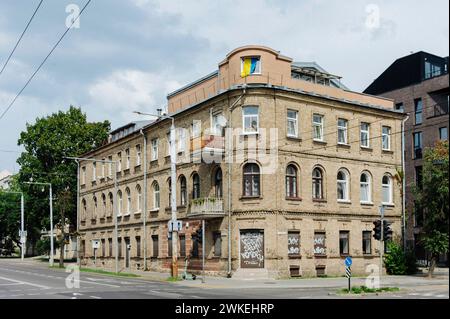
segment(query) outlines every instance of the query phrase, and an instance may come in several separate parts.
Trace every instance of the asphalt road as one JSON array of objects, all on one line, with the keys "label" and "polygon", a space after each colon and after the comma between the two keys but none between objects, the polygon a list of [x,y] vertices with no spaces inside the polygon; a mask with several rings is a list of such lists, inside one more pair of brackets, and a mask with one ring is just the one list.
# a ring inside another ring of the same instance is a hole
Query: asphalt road
[{"label": "asphalt road", "polygon": [[372,294],[362,296],[354,295],[350,296],[336,295],[337,288],[331,287],[303,288],[295,287],[271,287],[271,283],[267,281],[267,288],[246,288],[241,286],[237,289],[191,287],[176,283],[153,281],[141,278],[133,278],[109,276],[91,273],[80,273],[79,281],[74,282],[79,283],[79,287],[72,287],[66,285],[66,278],[70,274],[58,269],[49,269],[46,263],[26,262],[22,263],[18,260],[0,259],[0,299],[149,299],[273,299],[277,298],[290,299],[343,298],[370,299],[374,298],[407,299],[449,299],[449,284],[423,285],[412,284],[408,287],[401,287],[401,291],[393,293],[387,293],[378,295]]}]

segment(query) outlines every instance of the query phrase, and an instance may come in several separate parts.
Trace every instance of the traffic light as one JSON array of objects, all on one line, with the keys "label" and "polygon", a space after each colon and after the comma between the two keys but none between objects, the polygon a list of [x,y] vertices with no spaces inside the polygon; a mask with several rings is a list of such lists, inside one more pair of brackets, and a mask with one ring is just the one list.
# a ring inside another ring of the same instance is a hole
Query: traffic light
[{"label": "traffic light", "polygon": [[394,232],[390,229],[392,223],[388,221],[385,220],[383,223],[383,239],[384,241],[388,241],[392,239],[392,233]]},{"label": "traffic light", "polygon": [[373,222],[373,223],[375,227],[373,229],[374,233],[373,235],[374,239],[379,240],[381,240],[381,220],[377,220]]}]

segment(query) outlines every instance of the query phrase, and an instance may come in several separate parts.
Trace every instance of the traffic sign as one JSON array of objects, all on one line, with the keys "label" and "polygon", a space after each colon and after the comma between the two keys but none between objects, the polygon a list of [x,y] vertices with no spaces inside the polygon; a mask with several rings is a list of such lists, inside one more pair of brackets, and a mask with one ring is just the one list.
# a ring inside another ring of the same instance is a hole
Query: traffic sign
[{"label": "traffic sign", "polygon": [[23,231],[19,230],[19,237],[27,237],[27,231]]},{"label": "traffic sign", "polygon": [[349,255],[347,258],[346,256],[345,262],[344,260],[346,267],[350,267],[352,264],[352,259]]},{"label": "traffic sign", "polygon": [[346,277],[349,278],[351,277],[351,271],[350,267],[346,267]]}]

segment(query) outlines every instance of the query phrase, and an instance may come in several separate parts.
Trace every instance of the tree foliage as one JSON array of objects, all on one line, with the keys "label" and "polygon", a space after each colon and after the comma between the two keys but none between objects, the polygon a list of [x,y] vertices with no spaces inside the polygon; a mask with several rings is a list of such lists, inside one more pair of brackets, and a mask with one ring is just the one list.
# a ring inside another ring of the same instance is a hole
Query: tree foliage
[{"label": "tree foliage", "polygon": [[421,190],[416,187],[414,191],[417,205],[424,208],[424,221],[421,239],[425,249],[431,254],[431,265],[429,269],[429,274],[431,277],[439,255],[447,253],[449,248],[448,244],[449,232],[449,148],[448,141],[438,141],[434,148],[426,149],[424,157],[422,175],[423,177]]},{"label": "tree foliage", "polygon": [[[88,122],[86,115],[78,108],[71,106],[66,112],[60,111],[49,116],[36,119],[35,123],[31,124],[27,123],[25,131],[21,132],[18,144],[25,148],[17,161],[21,168],[17,175],[16,182],[19,188],[26,194],[25,205],[25,212],[26,228],[28,232],[28,240],[35,244],[39,237],[42,228],[49,230],[49,191],[48,186],[42,186],[23,184],[28,181],[51,183],[53,190],[53,197],[55,202],[62,191],[69,190],[72,196],[71,205],[65,209],[65,215],[74,226],[76,221],[77,165],[75,161],[64,159],[68,156],[79,156],[103,144],[107,139],[111,124],[107,121],[101,122]],[[17,229],[10,228],[3,230],[5,226],[3,220],[0,219],[1,237],[8,235],[17,236]],[[0,208],[0,217],[13,203],[0,197],[0,204],[8,207]],[[58,208],[56,204],[54,217],[58,222]],[[15,215],[11,217],[14,221],[18,221],[15,209]]]}]

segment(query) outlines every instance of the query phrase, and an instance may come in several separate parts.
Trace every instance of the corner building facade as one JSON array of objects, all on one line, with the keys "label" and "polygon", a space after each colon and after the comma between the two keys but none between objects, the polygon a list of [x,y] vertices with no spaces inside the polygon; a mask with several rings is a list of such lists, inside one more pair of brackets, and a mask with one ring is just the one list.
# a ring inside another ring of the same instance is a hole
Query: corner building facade
[{"label": "corner building facade", "polygon": [[[205,273],[213,275],[243,277],[259,276],[279,278],[297,276],[344,275],[344,257],[353,256],[352,273],[363,274],[369,264],[378,265],[379,243],[372,238],[373,221],[379,218],[379,205],[385,205],[385,218],[392,222],[394,237],[402,235],[401,191],[395,176],[401,165],[401,122],[404,114],[396,111],[391,100],[350,91],[340,83],[340,78],[325,71],[315,64],[295,62],[272,49],[260,46],[247,46],[232,50],[220,64],[217,71],[168,95],[168,109],[177,129],[177,183],[176,187],[177,217],[184,223],[178,239],[179,267],[184,267],[186,258],[189,271],[199,274],[202,264],[202,248],[205,252]],[[97,159],[119,161],[117,172],[118,192],[114,198],[114,165],[84,161],[80,163],[80,207],[79,218],[81,238],[80,255],[84,265],[114,269],[115,253],[114,215],[117,208],[119,256],[120,269],[146,269],[154,271],[170,271],[172,249],[167,227],[171,216],[170,200],[171,196],[169,142],[170,118],[147,123],[132,123],[113,132],[109,143],[82,156]],[[205,240],[201,235],[201,220],[205,220]]]}]

